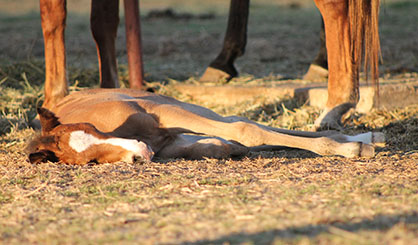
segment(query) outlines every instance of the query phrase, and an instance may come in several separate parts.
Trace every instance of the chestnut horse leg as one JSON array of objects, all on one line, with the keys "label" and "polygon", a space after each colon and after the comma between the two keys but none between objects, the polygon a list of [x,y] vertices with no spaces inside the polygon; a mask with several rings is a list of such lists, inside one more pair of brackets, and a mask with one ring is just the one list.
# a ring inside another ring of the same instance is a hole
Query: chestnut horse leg
[{"label": "chestnut horse leg", "polygon": [[125,17],[126,37],[127,48],[127,52],[129,69],[129,76],[130,88],[137,88],[139,89],[143,87],[143,66],[141,38],[140,20],[139,13],[139,0],[124,0]]},{"label": "chestnut horse leg", "polygon": [[328,67],[327,54],[325,38],[325,31],[323,18],[321,18],[320,44],[320,48],[318,53],[303,78],[305,80],[312,80],[310,81],[322,80],[326,79],[328,76]]},{"label": "chestnut horse leg", "polygon": [[246,44],[247,32],[247,26],[249,10],[249,0],[231,0],[227,29],[224,40],[223,47],[220,53],[213,62],[212,61],[200,79],[201,82],[216,82],[220,80],[229,80],[237,75],[238,73],[233,64],[236,58],[244,54]]},{"label": "chestnut horse leg", "polygon": [[358,101],[359,95],[358,73],[354,71],[352,59],[348,13],[348,7],[347,0],[314,0],[323,17],[325,26],[326,46],[327,47],[329,72],[328,83],[328,99],[325,110],[315,123],[318,128],[340,128],[340,122],[341,118],[349,109],[354,108]]},{"label": "chestnut horse leg", "polygon": [[41,23],[43,32],[44,41],[45,63],[45,85],[44,89],[45,99],[42,106],[49,109],[65,96],[68,94],[68,87],[66,75],[66,60],[64,36],[66,17],[66,0],[40,0]]},{"label": "chestnut horse leg", "polygon": [[115,49],[115,42],[118,24],[119,22],[119,0],[92,0],[91,9],[91,30],[96,44],[99,61],[100,77],[100,86],[103,88],[114,88],[119,87]]}]

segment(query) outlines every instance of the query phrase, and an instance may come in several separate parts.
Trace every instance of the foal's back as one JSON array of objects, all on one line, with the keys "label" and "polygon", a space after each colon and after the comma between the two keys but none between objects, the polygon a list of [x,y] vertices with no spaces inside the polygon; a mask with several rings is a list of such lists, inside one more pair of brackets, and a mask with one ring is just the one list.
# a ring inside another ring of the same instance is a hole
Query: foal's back
[{"label": "foal's back", "polygon": [[175,135],[188,131],[176,129],[170,130],[166,129],[160,125],[160,119],[162,105],[177,106],[181,106],[182,103],[172,98],[147,92],[141,90],[125,89],[92,89],[73,93],[61,100],[52,110],[63,124],[78,123],[89,123],[95,126],[99,130],[117,137],[138,139],[150,145],[156,153],[163,147],[174,140]]},{"label": "foal's back", "polygon": [[[225,121],[225,118],[206,108],[196,105],[179,101],[173,98],[140,90],[130,89],[90,89],[70,94],[58,103],[52,110],[60,119],[64,123],[90,122],[100,130],[107,132],[112,131],[124,123],[127,118],[139,113],[146,114],[159,124],[164,120],[172,120],[173,118],[166,118],[173,116],[169,112],[173,109],[190,112],[194,115],[217,121]],[[185,115],[180,114],[176,117],[181,117]],[[160,126],[165,127],[162,123]]]}]

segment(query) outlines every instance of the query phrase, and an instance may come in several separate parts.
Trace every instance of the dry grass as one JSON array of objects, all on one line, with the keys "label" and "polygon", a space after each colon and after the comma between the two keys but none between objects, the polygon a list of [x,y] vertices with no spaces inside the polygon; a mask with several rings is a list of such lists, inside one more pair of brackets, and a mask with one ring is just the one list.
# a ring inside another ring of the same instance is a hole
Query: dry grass
[{"label": "dry grass", "polygon": [[[376,157],[369,159],[347,159],[339,157],[319,157],[311,153],[294,150],[254,153],[243,159],[214,160],[210,159],[200,161],[168,160],[149,163],[90,165],[80,167],[48,163],[37,165],[30,165],[21,151],[24,141],[32,132],[29,128],[3,136],[0,171],[1,236],[4,241],[15,243],[84,243],[87,239],[92,242],[125,242],[142,241],[146,243],[176,243],[189,242],[206,243],[243,242],[264,243],[276,242],[297,243],[309,242],[331,244],[339,243],[352,244],[400,243],[416,242],[418,216],[416,209],[418,202],[417,194],[418,156],[416,141],[418,118],[408,118],[403,121],[387,120],[384,127],[378,130],[385,132],[389,138],[387,147],[378,150]],[[397,117],[417,111],[417,107],[392,113]]]},{"label": "dry grass", "polygon": [[[152,163],[116,164],[73,166],[50,163],[30,165],[23,151],[27,140],[35,133],[28,125],[42,99],[43,65],[41,40],[38,16],[26,15],[22,17],[0,17],[9,24],[0,28],[9,34],[9,42],[0,41],[0,102],[0,244],[45,243],[53,244],[96,243],[165,243],[227,244],[231,243],[262,244],[417,244],[418,224],[418,105],[390,110],[378,110],[365,114],[354,114],[346,124],[346,132],[382,131],[387,135],[387,146],[378,149],[375,157],[369,159],[363,158],[321,157],[309,152],[287,149],[274,152],[252,153],[242,159],[188,161],[180,159],[158,160]],[[255,76],[242,76],[237,82],[248,83],[266,82],[285,76],[298,77],[315,54],[314,49],[300,49],[302,40],[315,40],[315,28],[298,35],[287,23],[300,26],[316,15],[310,8],[274,9],[255,4],[247,55],[238,62],[240,70]],[[161,93],[180,96],[164,85],[171,77],[182,81],[197,75],[211,59],[207,54],[213,52],[221,41],[223,17],[218,15],[213,21],[183,22],[168,23],[164,20],[144,22],[147,78],[156,82]],[[414,2],[387,3],[381,26],[384,63],[382,70],[382,77],[416,78],[417,54],[415,23],[417,12],[413,10]],[[220,105],[212,108],[223,115],[237,114],[268,125],[307,130],[319,113],[319,109],[299,104],[290,98],[278,98],[272,101],[256,100],[229,107]],[[73,90],[97,85],[94,48],[87,42],[90,38],[83,18],[69,21],[69,79]],[[126,69],[123,51],[119,51],[121,81],[126,81]],[[274,26],[268,24],[273,11],[278,11],[282,25]],[[162,52],[160,47],[171,45],[167,53]],[[119,36],[119,47],[123,47],[123,38]],[[292,19],[292,15],[305,17],[300,19]],[[80,33],[77,40],[72,33]],[[191,98],[178,97],[187,102]],[[271,40],[283,40],[279,44]]]}]

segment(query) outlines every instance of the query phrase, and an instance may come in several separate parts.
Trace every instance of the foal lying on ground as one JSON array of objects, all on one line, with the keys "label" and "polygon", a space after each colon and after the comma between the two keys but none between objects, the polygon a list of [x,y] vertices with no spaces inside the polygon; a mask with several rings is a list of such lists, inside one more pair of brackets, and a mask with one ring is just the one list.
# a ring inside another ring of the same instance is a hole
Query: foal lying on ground
[{"label": "foal lying on ground", "polygon": [[94,89],[74,93],[66,97],[53,108],[51,112],[46,109],[39,109],[42,128],[42,136],[31,144],[32,151],[30,155],[31,162],[37,162],[49,160],[73,164],[83,164],[93,161],[101,163],[122,161],[132,162],[136,156],[149,160],[155,155],[161,158],[176,158],[199,159],[204,157],[223,158],[245,155],[248,151],[258,150],[261,145],[266,149],[270,146],[283,146],[308,150],[321,155],[341,155],[347,157],[372,157],[374,153],[373,143],[379,143],[385,141],[382,133],[367,133],[354,136],[347,136],[334,131],[314,132],[294,131],[270,127],[258,124],[247,119],[235,116],[223,117],[206,108],[178,101],[172,98],[143,91],[124,89]]}]

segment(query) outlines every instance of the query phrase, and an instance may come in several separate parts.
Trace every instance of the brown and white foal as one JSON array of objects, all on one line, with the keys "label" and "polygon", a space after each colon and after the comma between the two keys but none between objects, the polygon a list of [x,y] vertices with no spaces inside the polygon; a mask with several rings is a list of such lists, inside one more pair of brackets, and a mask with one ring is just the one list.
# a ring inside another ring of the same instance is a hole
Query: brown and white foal
[{"label": "brown and white foal", "polygon": [[42,128],[42,137],[31,144],[30,162],[38,162],[48,160],[59,160],[65,163],[83,164],[93,160],[100,163],[121,161],[132,162],[134,157],[141,157],[147,160],[151,160],[153,153],[160,158],[176,158],[199,159],[204,157],[215,158],[225,158],[233,156],[243,156],[250,150],[273,149],[278,146],[283,146],[307,150],[322,155],[341,155],[347,157],[371,157],[375,154],[373,144],[385,141],[382,133],[366,133],[354,136],[348,136],[334,131],[314,132],[295,131],[276,128],[261,125],[244,118],[234,116],[223,117],[204,107],[182,102],[169,97],[138,90],[124,89],[93,89],[74,93],[66,97],[50,111],[43,109],[37,110],[40,116]]},{"label": "brown and white foal", "polygon": [[99,131],[91,124],[87,123],[65,124],[61,124],[56,116],[50,110],[43,108],[38,108],[42,129],[41,135],[35,139],[29,144],[28,149],[31,153],[29,155],[29,159],[31,163],[38,163],[44,161],[59,161],[71,164],[84,164],[94,161],[101,163],[122,161],[123,162],[133,162],[135,158],[142,158],[149,161],[153,157],[154,153],[145,143],[132,139],[127,139],[115,137]]}]

